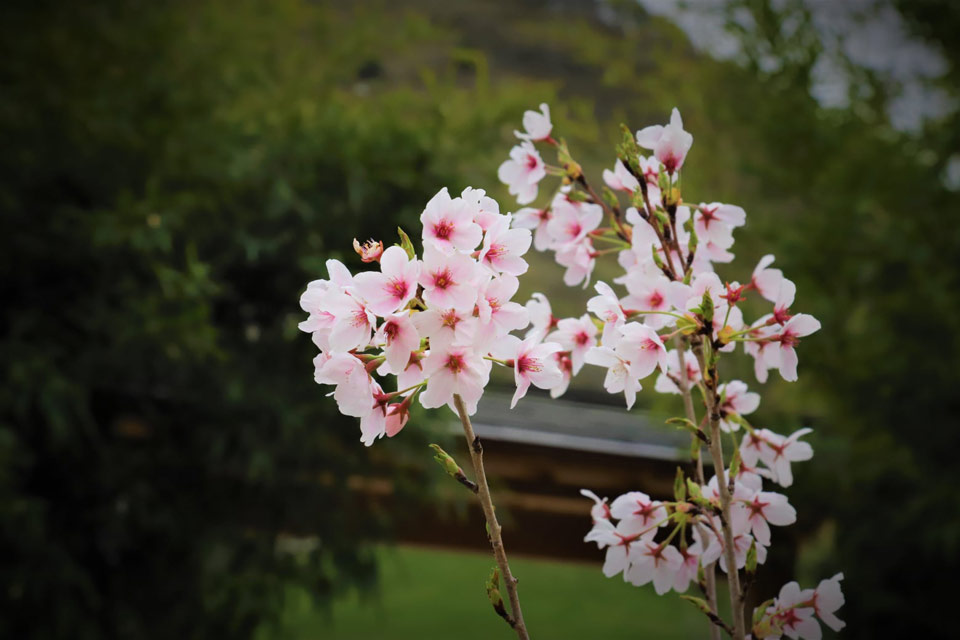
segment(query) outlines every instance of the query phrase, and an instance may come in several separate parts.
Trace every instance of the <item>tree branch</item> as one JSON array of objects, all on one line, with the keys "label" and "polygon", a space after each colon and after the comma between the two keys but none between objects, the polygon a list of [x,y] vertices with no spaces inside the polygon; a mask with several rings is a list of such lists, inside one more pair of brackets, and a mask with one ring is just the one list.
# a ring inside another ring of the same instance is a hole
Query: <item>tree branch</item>
[{"label": "tree branch", "polygon": [[704,356],[702,337],[698,336],[693,339],[692,348],[698,359],[707,393],[705,395],[711,433],[711,443],[709,448],[718,482],[721,506],[721,524],[724,540],[724,551],[727,567],[727,573],[731,606],[734,623],[734,640],[744,640],[746,634],[739,575],[736,562],[733,533],[730,514],[731,496],[725,475],[720,428],[719,398],[717,394],[717,370],[715,365],[709,368]]},{"label": "tree branch", "polygon": [[462,398],[455,393],[454,402],[460,417],[475,473],[476,483],[479,490],[477,494],[486,520],[490,542],[509,598],[513,621],[512,626],[520,640],[530,640],[522,615],[517,588],[517,581],[510,569],[502,539],[500,526],[497,519],[485,474],[483,462],[483,450],[480,440],[474,433],[471,422]]},{"label": "tree branch", "polygon": [[[677,350],[680,372],[678,385],[681,391],[687,419],[697,425],[697,420],[687,373],[685,354],[688,340],[675,336],[674,345]],[[719,618],[716,590],[716,574],[715,563],[704,568],[707,603],[713,615]],[[698,453],[696,461],[696,478],[699,485],[705,485],[705,480],[701,448],[696,441],[695,436],[691,436],[698,447]],[[710,627],[711,640],[720,640],[721,636],[719,626],[713,623]],[[710,538],[703,529],[702,525],[698,524],[701,538],[706,546],[710,544]]]}]

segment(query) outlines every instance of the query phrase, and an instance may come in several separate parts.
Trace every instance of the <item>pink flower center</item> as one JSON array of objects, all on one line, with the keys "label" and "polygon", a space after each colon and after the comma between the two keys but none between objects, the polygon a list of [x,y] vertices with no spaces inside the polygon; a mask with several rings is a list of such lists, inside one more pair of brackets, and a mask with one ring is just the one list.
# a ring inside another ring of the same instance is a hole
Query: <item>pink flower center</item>
[{"label": "pink flower center", "polygon": [[783,347],[793,347],[799,343],[799,338],[794,334],[790,332],[786,331],[780,335],[780,342]]},{"label": "pink flower center", "polygon": [[778,324],[783,325],[789,320],[792,316],[787,308],[781,307],[775,307],[772,320]]},{"label": "pink flower center", "polygon": [[446,240],[453,234],[454,226],[451,222],[443,218],[441,221],[434,225],[433,231],[436,238],[442,240]]},{"label": "pink flower center", "polygon": [[639,508],[634,512],[634,514],[642,517],[644,521],[646,525],[646,521],[652,518],[652,514],[655,508],[651,503],[642,503],[638,501],[637,504]]},{"label": "pink flower center", "polygon": [[484,258],[485,262],[492,263],[507,253],[506,248],[502,245],[497,244],[493,244],[489,249]]},{"label": "pink flower center", "polygon": [[784,628],[792,628],[802,621],[796,613],[794,607],[783,612],[777,616],[783,621]]},{"label": "pink flower center", "polygon": [[646,349],[655,350],[659,348],[659,345],[651,339],[647,338],[641,343],[640,348],[646,350]]},{"label": "pink flower center", "polygon": [[585,331],[581,331],[574,336],[574,340],[578,346],[585,346],[590,341],[590,337]]},{"label": "pink flower center", "polygon": [[770,504],[767,502],[760,502],[758,498],[755,498],[751,503],[747,503],[747,507],[751,510],[751,516],[759,516],[763,517],[763,510]]},{"label": "pink flower center", "polygon": [[445,366],[453,373],[457,374],[465,369],[464,359],[462,354],[452,353],[448,355],[447,361]]},{"label": "pink flower center", "polygon": [[451,310],[444,312],[441,316],[441,321],[443,326],[454,330],[461,319],[455,310],[451,309]]},{"label": "pink flower center", "polygon": [[433,274],[433,281],[434,287],[443,290],[445,290],[453,284],[452,274],[448,268],[443,268],[443,269]]},{"label": "pink flower center", "polygon": [[582,226],[579,222],[575,221],[567,224],[567,233],[569,237],[573,238],[577,237],[582,232]]},{"label": "pink flower center", "polygon": [[717,208],[711,208],[704,207],[700,211],[704,226],[704,227],[708,227],[711,222],[716,219]]},{"label": "pink flower center", "polygon": [[390,296],[395,298],[398,300],[402,300],[407,294],[409,289],[406,281],[401,278],[391,278],[386,286],[387,292]]},{"label": "pink flower center", "polygon": [[659,308],[663,303],[664,299],[660,292],[656,291],[649,296],[648,303],[651,309],[655,310]]},{"label": "pink flower center", "polygon": [[400,332],[400,328],[398,324],[392,321],[388,321],[383,325],[383,330],[387,345],[390,345]]},{"label": "pink flower center", "polygon": [[365,307],[360,306],[355,308],[351,316],[351,324],[356,327],[361,327],[368,326],[369,322],[367,317]]},{"label": "pink flower center", "polygon": [[536,156],[528,153],[526,161],[526,166],[528,170],[532,171],[537,167],[539,162]]},{"label": "pink flower center", "polygon": [[679,159],[671,152],[666,155],[662,162],[667,171],[672,174],[675,170],[679,163]]},{"label": "pink flower center", "polygon": [[531,357],[525,353],[517,359],[517,370],[520,374],[540,372],[543,368],[539,359]]}]

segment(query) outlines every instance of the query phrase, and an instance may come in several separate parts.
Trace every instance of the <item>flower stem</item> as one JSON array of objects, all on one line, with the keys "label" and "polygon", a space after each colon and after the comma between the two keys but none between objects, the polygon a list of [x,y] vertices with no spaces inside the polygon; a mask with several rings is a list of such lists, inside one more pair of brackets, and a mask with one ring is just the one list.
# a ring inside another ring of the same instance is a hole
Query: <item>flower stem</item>
[{"label": "flower stem", "polygon": [[698,337],[693,342],[693,350],[698,359],[706,389],[705,397],[707,414],[709,418],[711,442],[709,448],[718,482],[722,518],[721,523],[724,540],[724,546],[732,614],[734,623],[734,640],[744,640],[746,634],[739,573],[737,567],[731,519],[731,495],[726,476],[720,428],[719,398],[717,394],[717,369],[715,364],[709,367],[703,352],[703,340]]},{"label": "flower stem", "polygon": [[486,520],[491,546],[508,594],[512,615],[512,626],[520,640],[529,640],[529,635],[525,626],[520,605],[517,587],[518,580],[514,577],[510,569],[502,539],[500,526],[496,516],[483,464],[483,450],[480,440],[474,433],[470,419],[463,401],[459,394],[454,394],[454,402],[460,417],[475,473],[475,478],[479,490],[477,494]]},{"label": "flower stem", "polygon": [[[687,368],[685,360],[685,353],[687,346],[687,340],[681,340],[678,335],[674,339],[674,345],[677,350],[680,370],[679,383],[687,419],[693,424],[697,424],[697,418],[692,399],[692,394],[687,373]],[[704,568],[707,602],[711,611],[719,617],[716,590],[716,574],[715,563]],[[702,452],[698,452],[696,462],[696,478],[699,485],[706,485],[705,481],[702,456]],[[721,640],[720,629],[716,624],[711,624],[710,629],[711,640]],[[700,535],[705,544],[709,544],[709,537],[702,529],[702,525],[697,525],[701,528]]]}]

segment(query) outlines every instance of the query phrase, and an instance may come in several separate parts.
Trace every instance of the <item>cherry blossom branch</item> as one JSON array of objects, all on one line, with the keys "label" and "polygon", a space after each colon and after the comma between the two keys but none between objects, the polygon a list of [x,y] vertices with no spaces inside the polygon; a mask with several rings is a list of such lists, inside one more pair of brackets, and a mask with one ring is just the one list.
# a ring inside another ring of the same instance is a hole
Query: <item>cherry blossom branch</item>
[{"label": "cherry blossom branch", "polygon": [[453,397],[463,428],[475,473],[476,483],[479,490],[477,494],[486,520],[489,538],[497,564],[503,579],[509,598],[512,616],[506,620],[516,632],[519,640],[529,640],[529,635],[525,626],[520,605],[517,587],[518,580],[513,575],[509,566],[501,534],[501,527],[497,519],[485,473],[483,462],[483,450],[479,437],[475,435],[464,401],[458,393]]},{"label": "cherry blossom branch", "polygon": [[[687,419],[693,424],[697,424],[697,419],[688,378],[685,357],[685,351],[687,347],[687,340],[681,340],[678,335],[673,341],[678,354],[680,374],[678,380]],[[711,640],[720,640],[720,625],[714,620],[719,618],[716,591],[716,579],[715,566],[712,562],[709,567],[704,567],[705,582],[707,602],[711,614],[710,618],[713,623],[710,628]],[[697,482],[701,485],[705,485],[705,478],[700,444],[696,436],[690,436],[697,447],[696,464],[696,474]],[[709,542],[709,536],[705,535],[702,525],[698,523],[698,527],[701,531],[701,539]]]},{"label": "cherry blossom branch", "polygon": [[741,588],[736,559],[731,518],[731,495],[725,475],[725,465],[723,457],[720,424],[719,397],[717,393],[717,370],[715,362],[709,366],[704,354],[702,337],[697,336],[692,339],[692,349],[698,360],[707,392],[705,398],[710,427],[710,444],[709,448],[718,482],[721,507],[721,524],[724,540],[724,548],[729,586],[729,593],[734,624],[734,640],[744,640],[746,631],[741,595]]}]

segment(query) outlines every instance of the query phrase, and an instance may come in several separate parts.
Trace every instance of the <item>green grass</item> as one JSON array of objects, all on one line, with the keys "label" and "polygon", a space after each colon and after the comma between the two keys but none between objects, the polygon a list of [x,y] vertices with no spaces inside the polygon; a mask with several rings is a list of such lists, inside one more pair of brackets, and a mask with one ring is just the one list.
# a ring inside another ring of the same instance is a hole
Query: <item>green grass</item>
[{"label": "green grass", "polygon": [[[331,610],[319,610],[305,591],[290,591],[280,628],[263,629],[259,640],[390,640],[421,639],[492,640],[515,637],[505,623],[494,614],[486,598],[483,584],[493,565],[492,557],[485,554],[404,547],[381,550],[381,585],[379,591],[362,598],[355,593],[334,603]],[[577,564],[515,557],[510,564],[520,581],[521,600],[530,635],[539,640],[551,640],[603,638],[609,640],[652,638],[663,640],[707,637],[707,625],[693,606],[680,600],[674,592],[658,597],[650,586],[637,588],[618,578],[606,579],[600,571],[602,557],[599,551],[596,564]]]}]

